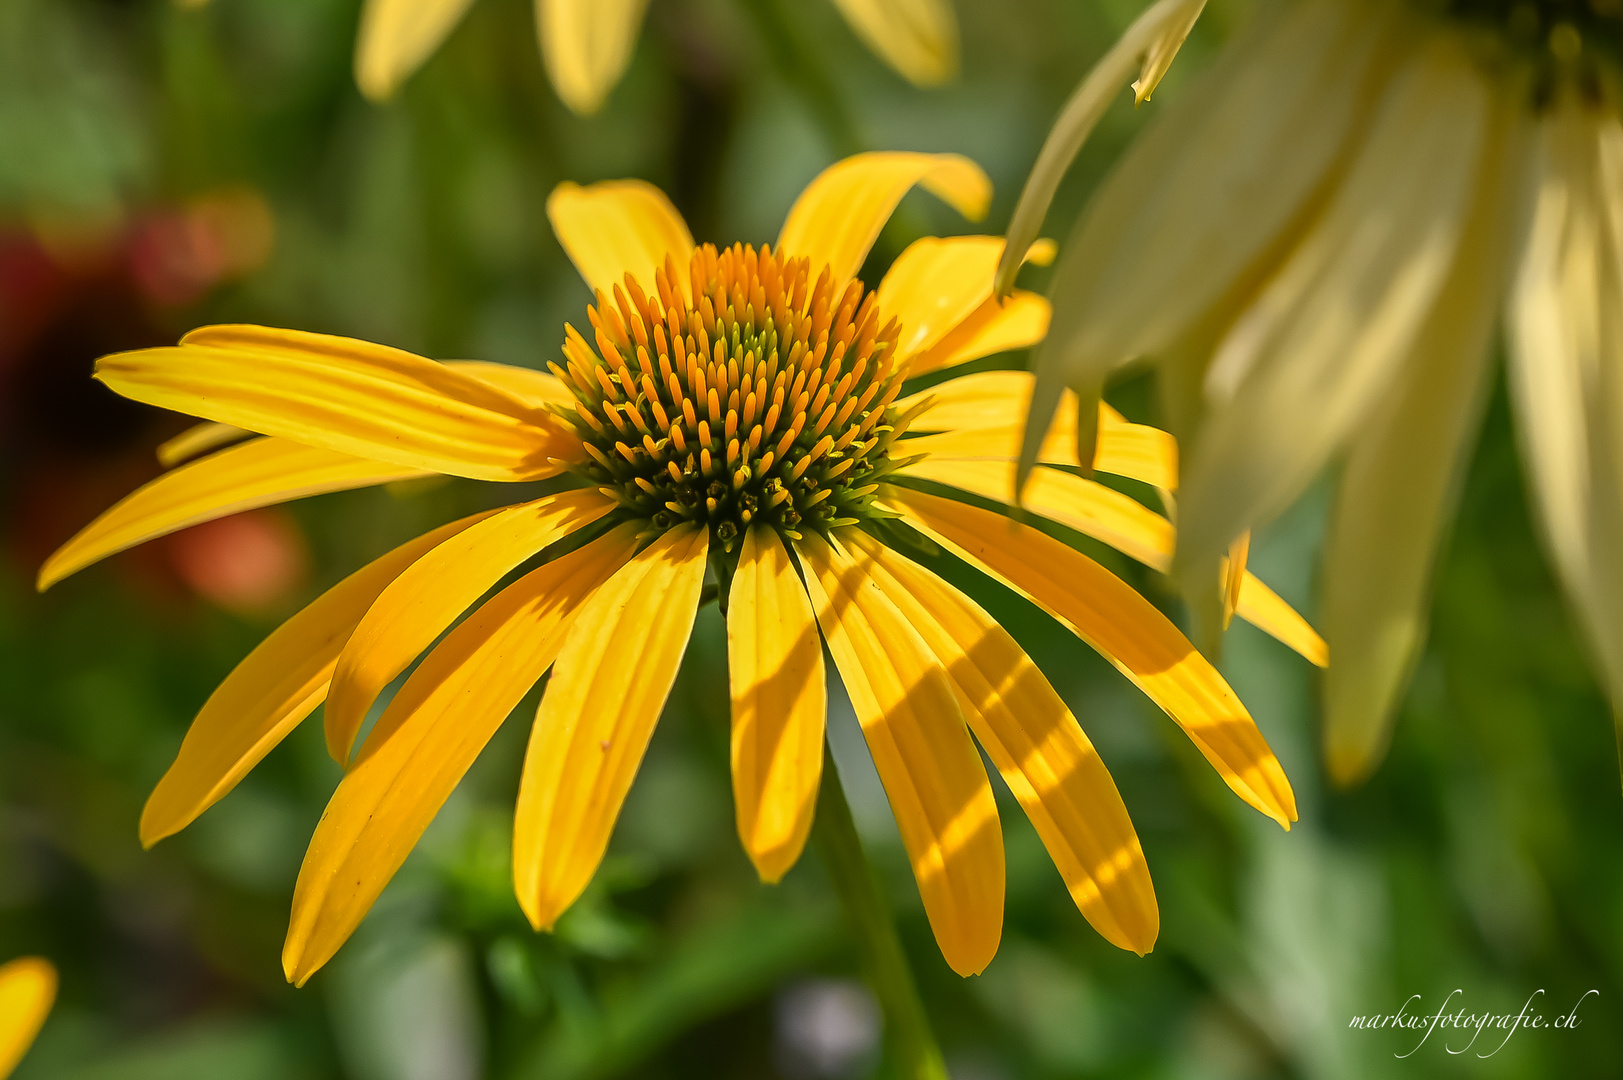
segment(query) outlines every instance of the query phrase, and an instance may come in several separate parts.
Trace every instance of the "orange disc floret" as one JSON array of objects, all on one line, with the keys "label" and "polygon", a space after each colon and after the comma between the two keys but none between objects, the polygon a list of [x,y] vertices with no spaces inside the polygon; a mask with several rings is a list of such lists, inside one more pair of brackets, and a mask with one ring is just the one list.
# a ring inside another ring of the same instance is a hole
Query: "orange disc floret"
[{"label": "orange disc floret", "polygon": [[652,296],[628,273],[610,298],[600,289],[588,313],[596,348],[572,326],[566,326],[565,366],[551,365],[575,396],[574,408],[558,410],[574,424],[584,446],[580,471],[647,524],[650,538],[686,521],[706,525],[721,549],[730,553],[748,524],[761,521],[796,539],[808,525],[820,532],[883,514],[873,503],[878,479],[900,465],[887,452],[909,419],[891,409],[905,374],[893,362],[900,328],[894,319],[882,322],[874,294],[855,279],[836,293],[832,272],[824,266],[813,283],[810,261],[738,244],[720,251],[708,244],[694,250],[684,282],[672,257],[656,272]]}]

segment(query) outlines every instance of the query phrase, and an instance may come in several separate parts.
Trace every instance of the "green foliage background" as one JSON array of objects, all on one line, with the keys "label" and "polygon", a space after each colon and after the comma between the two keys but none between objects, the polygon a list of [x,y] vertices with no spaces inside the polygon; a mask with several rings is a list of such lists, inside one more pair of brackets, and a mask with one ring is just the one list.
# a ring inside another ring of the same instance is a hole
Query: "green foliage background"
[{"label": "green foliage background", "polygon": [[[1071,86],[1138,11],[1125,0],[955,0],[965,42],[963,77],[940,91],[912,89],[862,49],[830,4],[808,0],[655,0],[630,73],[599,117],[568,114],[544,82],[525,0],[479,0],[447,45],[388,107],[365,104],[349,77],[356,0],[223,0],[189,11],[162,0],[0,0],[0,868],[0,958],[42,952],[62,969],[60,1000],[20,1079],[805,1077],[784,1044],[785,991],[809,978],[854,979],[858,966],[821,869],[810,856],[777,888],[758,885],[732,833],[722,624],[707,610],[602,872],[553,937],[529,932],[507,882],[511,806],[533,697],[499,734],[357,937],[304,991],[285,986],[277,957],[302,848],[338,776],[312,720],[193,828],[143,854],[135,837],[140,806],[209,691],[278,619],[358,564],[428,526],[502,498],[488,484],[324,496],[292,508],[311,568],[276,610],[245,618],[217,609],[179,584],[161,549],[119,556],[38,597],[30,584],[40,558],[97,511],[157,470],[150,451],[181,422],[117,402],[87,378],[99,352],[169,341],[194,324],[241,320],[352,334],[436,355],[542,366],[588,298],[547,227],[543,200],[555,182],[638,175],[665,187],[701,239],[767,241],[799,188],[835,157],[860,147],[963,151],[998,183],[987,231],[1000,231],[1048,123]],[[1531,531],[1506,408],[1495,403],[1438,581],[1432,631],[1385,765],[1361,791],[1329,791],[1317,762],[1316,674],[1248,626],[1231,630],[1222,664],[1288,768],[1303,818],[1287,835],[1236,801],[1175,729],[1107,665],[1029,605],[961,578],[1020,638],[1069,700],[1113,771],[1140,832],[1160,896],[1163,935],[1147,959],[1116,951],[1087,928],[1009,793],[1000,791],[1010,865],[1003,949],[984,976],[960,981],[939,958],[848,706],[834,703],[832,738],[860,828],[881,870],[954,1077],[1608,1077],[1623,1075],[1623,811],[1611,724]],[[227,184],[252,184],[274,209],[277,245],[267,266],[181,304],[153,302],[117,266],[38,270],[36,236],[84,223],[132,223]],[[1069,179],[1049,223],[1058,237],[1123,144],[1249,11],[1215,2],[1155,101],[1135,114],[1126,90]],[[1457,987],[1468,1010],[1515,1013],[1529,997],[1551,1019],[1589,992],[1576,1030],[1484,1035],[1436,1037],[1408,1058],[1417,1034],[1348,1030],[1353,1015],[1434,1009]],[[1311,614],[1324,492],[1318,491],[1257,540],[1259,574]],[[915,195],[885,233],[868,269],[877,272],[916,235],[974,228]],[[1174,611],[1163,582],[1090,548]],[[1117,404],[1148,420],[1146,387],[1126,385]],[[42,272],[55,284],[48,311],[35,288]]]}]

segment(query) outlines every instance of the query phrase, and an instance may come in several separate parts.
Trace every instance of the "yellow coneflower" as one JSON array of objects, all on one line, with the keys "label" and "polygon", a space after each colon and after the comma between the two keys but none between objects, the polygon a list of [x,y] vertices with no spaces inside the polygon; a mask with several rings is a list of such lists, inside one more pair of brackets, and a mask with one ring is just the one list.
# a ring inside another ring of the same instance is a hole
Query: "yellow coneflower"
[{"label": "yellow coneflower", "polygon": [[[536,0],[536,25],[544,64],[557,93],[569,108],[582,115],[596,112],[627,69],[649,0]],[[835,5],[865,44],[900,74],[921,87],[948,81],[956,72],[958,48],[957,24],[948,0],[834,0]],[[362,91],[372,100],[386,100],[436,50],[465,13],[472,0],[366,0],[355,55],[356,80]]]},{"label": "yellow coneflower", "polygon": [[[1615,465],[1619,424],[1615,386],[1623,371],[1623,133],[1617,104],[1623,21],[1612,4],[1304,1],[1268,6],[1198,85],[1156,119],[1097,192],[1053,278],[1061,314],[1040,356],[1039,416],[1053,407],[1046,387],[1069,383],[1088,401],[1120,366],[1146,357],[1157,366],[1173,428],[1198,431],[1179,511],[1178,573],[1199,590],[1232,539],[1281,511],[1331,460],[1344,460],[1325,558],[1325,633],[1337,656],[1326,680],[1326,757],[1333,778],[1354,783],[1379,764],[1397,704],[1425,634],[1430,574],[1482,413],[1496,320],[1506,317],[1512,396],[1535,503],[1561,579],[1597,654],[1614,703],[1623,704],[1623,491]],[[1047,200],[1037,183],[1010,241],[1034,235]]]},{"label": "yellow coneflower", "polygon": [[58,980],[55,968],[46,960],[36,957],[22,957],[0,966],[0,1080],[10,1075],[28,1051],[49,1013],[55,998]]},{"label": "yellow coneflower", "polygon": [[[900,255],[876,290],[854,276],[903,193],[919,183],[973,217],[985,211],[991,186],[975,164],[956,156],[876,152],[843,160],[817,177],[792,207],[774,248],[698,246],[660,191],[637,180],[558,188],[548,203],[556,234],[595,294],[584,335],[570,326],[553,375],[490,364],[443,364],[366,342],[244,325],[197,329],[177,346],[104,357],[96,377],[123,395],[211,420],[189,442],[216,446],[230,425],[263,435],[172,470],[114,507],[57,552],[40,572],[42,587],[105,555],[186,524],[268,502],[433,473],[519,482],[570,473],[579,487],[445,525],[362,568],[292,618],[234,670],[204,707],[141,818],[145,844],[178,831],[219,798],[324,698],[328,748],[348,769],[316,831],[298,880],[283,965],[302,984],[352,932],[483,746],[528,690],[551,668],[524,765],[513,836],[516,895],[534,926],[548,929],[590,881],[664,703],[709,581],[725,609],[732,702],[732,767],[739,836],[764,881],[777,881],[797,859],[807,838],[824,759],[825,643],[847,688],[894,810],[932,926],[948,963],[963,974],[982,970],[1000,939],[1004,879],[1001,829],[977,739],[1028,812],[1085,917],[1114,944],[1144,953],[1158,934],[1157,906],[1139,843],[1112,781],[1069,709],[1011,637],[970,598],[890,545],[920,535],[1029,596],[1107,657],[1177,721],[1236,793],[1286,827],[1296,814],[1289,784],[1253,721],[1217,672],[1152,605],[1085,555],[1012,517],[965,501],[965,489],[1007,502],[1031,377],[1014,372],[968,376],[901,398],[904,378],[1040,340],[1050,318],[1045,300],[1025,292],[998,303],[990,287],[1002,240],[983,236],[919,240]],[[1165,567],[1173,545],[1166,518],[1076,473],[1072,440],[1059,439],[1031,494],[1043,514]],[[1094,466],[1175,488],[1176,447],[1164,433],[1108,415]],[[1323,649],[1314,632],[1252,576],[1240,574],[1239,611],[1311,656]],[[374,698],[429,649],[352,758],[352,744]],[[481,596],[539,553],[544,561],[478,607]]]}]

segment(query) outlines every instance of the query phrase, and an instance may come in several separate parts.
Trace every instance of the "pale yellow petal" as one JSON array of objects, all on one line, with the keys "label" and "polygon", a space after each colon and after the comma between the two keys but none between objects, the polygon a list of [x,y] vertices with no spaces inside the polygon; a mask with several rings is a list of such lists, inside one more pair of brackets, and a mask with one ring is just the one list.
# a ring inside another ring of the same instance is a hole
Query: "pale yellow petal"
[{"label": "pale yellow petal", "polygon": [[756,524],[745,533],[729,595],[727,631],[731,711],[731,765],[738,833],[763,882],[777,882],[798,859],[810,832],[822,771],[826,709],[826,688],[821,639],[804,587],[775,529]]},{"label": "pale yellow petal", "polygon": [[991,197],[991,184],[981,167],[960,155],[899,152],[867,152],[848,157],[822,171],[797,198],[782,227],[776,248],[785,257],[809,257],[814,278],[826,263],[839,288],[856,275],[880,231],[903,196],[915,185],[921,185],[973,221],[985,216]]},{"label": "pale yellow petal", "polygon": [[536,22],[544,65],[561,100],[577,114],[588,115],[598,110],[629,65],[649,0],[536,0]]},{"label": "pale yellow petal", "polygon": [[834,0],[835,5],[867,46],[899,73],[916,85],[928,87],[941,84],[956,76],[958,68],[958,26],[949,0]]},{"label": "pale yellow petal", "polygon": [[561,421],[467,374],[413,354],[352,339],[250,326],[213,326],[191,332],[178,347],[148,349],[105,356],[97,364],[96,377],[116,392],[132,399],[313,446],[413,468],[489,480],[532,480],[559,472],[555,459],[576,455],[579,441]]},{"label": "pale yellow petal", "polygon": [[[1230,292],[1247,287],[1276,260],[1281,237],[1302,218],[1364,124],[1387,64],[1392,5],[1302,2],[1281,10],[1277,18],[1256,18],[1206,74],[1139,136],[1091,198],[1056,265],[1049,292],[1057,301],[1054,324],[1034,360],[1039,388],[1033,399],[1035,424],[1021,459],[1025,471],[1064,383],[1092,400],[1115,370],[1139,357],[1162,356],[1183,340]],[[1034,170],[1008,234],[1013,245],[1037,234],[1049,194]],[[1003,292],[1013,283],[1014,267],[1001,266],[997,286]],[[1057,182],[1059,172],[1047,171],[1047,185]]]},{"label": "pale yellow petal", "polygon": [[438,544],[489,515],[479,514],[444,526],[408,542],[353,573],[281,625],[233,670],[208,698],[187,732],[176,758],[148,799],[140,821],[141,843],[147,847],[183,829],[228,792],[326,698],[335,663],[355,627],[377,597],[397,575]]},{"label": "pale yellow petal", "polygon": [[581,606],[631,557],[635,549],[635,526],[627,525],[528,574],[496,596],[449,633],[415,671],[389,705],[334,794],[314,834],[298,878],[282,963],[288,979],[300,985],[326,963],[355,929],[492,735],[559,653]]},{"label": "pale yellow petal", "polygon": [[518,565],[552,543],[588,525],[616,507],[617,503],[596,489],[582,489],[553,495],[505,509],[445,539],[398,574],[359,621],[338,659],[323,719],[328,751],[339,764],[347,762],[355,738],[375,697],[460,615]]},{"label": "pale yellow petal", "polygon": [[356,82],[364,95],[375,102],[384,101],[435,52],[466,12],[472,0],[367,0],[362,12],[354,61]]},{"label": "pale yellow petal", "polygon": [[1159,928],[1158,908],[1141,846],[1113,779],[1069,709],[1014,639],[970,598],[934,574],[865,535],[854,535],[850,542],[871,558],[870,574],[938,657],[958,690],[968,724],[1031,819],[1080,910],[1103,936],[1119,947],[1144,955],[1154,944]]},{"label": "pale yellow petal", "polygon": [[694,623],[707,563],[708,530],[685,523],[669,530],[611,578],[584,607],[561,653],[537,714],[525,760],[515,816],[513,862],[515,887],[521,907],[536,929],[549,929],[585,888],[600,863],[619,812],[673,684]]},{"label": "pale yellow petal", "polygon": [[[647,295],[655,295],[655,271],[665,266],[667,257],[674,259],[679,269],[685,269],[695,245],[683,217],[659,188],[640,180],[616,180],[582,186],[568,182],[557,185],[548,198],[547,211],[553,230],[564,250],[594,293],[601,291],[610,296],[629,272]],[[673,288],[684,289],[685,274],[678,274],[679,280],[671,283]]]},{"label": "pale yellow petal", "polygon": [[829,544],[810,531],[796,544],[817,618],[855,710],[902,835],[932,930],[947,962],[960,976],[980,973],[995,955],[1002,928],[1005,873],[1001,830],[989,780],[971,740],[952,683],[924,640],[870,577],[871,559]]},{"label": "pale yellow petal", "polygon": [[[1161,0],[1140,14],[1111,49],[1091,68],[1065,105],[1050,132],[1028,178],[1010,224],[1008,235],[1016,244],[1027,245],[1036,240],[1049,205],[1073,159],[1136,68],[1139,78],[1133,85],[1137,103],[1147,99],[1162,78],[1205,5],[1205,0]],[[1018,268],[1011,257],[998,268],[998,294],[1008,295]]]},{"label": "pale yellow petal", "polygon": [[156,447],[156,456],[160,464],[167,468],[172,468],[184,462],[250,437],[252,433],[235,426],[210,422],[205,422],[194,426]]},{"label": "pale yellow petal", "polygon": [[1381,760],[1402,694],[1425,640],[1429,612],[1431,571],[1457,498],[1486,401],[1491,343],[1504,290],[1516,178],[1527,148],[1501,131],[1499,145],[1483,156],[1479,190],[1451,274],[1397,379],[1371,417],[1355,432],[1340,481],[1325,548],[1323,627],[1335,650],[1335,663],[1328,666],[1324,691],[1326,765],[1333,781],[1345,785],[1365,778]]},{"label": "pale yellow petal", "polygon": [[1037,531],[985,510],[897,486],[886,490],[886,504],[902,512],[908,524],[1033,600],[1118,667],[1176,721],[1229,786],[1243,799],[1287,828],[1297,816],[1293,792],[1275,756],[1230,687],[1169,620],[1129,586],[1080,553]]},{"label": "pale yellow petal", "polygon": [[1173,572],[1191,599],[1214,594],[1219,562],[1235,536],[1283,511],[1363,423],[1413,347],[1448,275],[1472,201],[1490,127],[1491,94],[1475,61],[1453,39],[1440,39],[1420,50],[1394,78],[1363,146],[1315,225],[1225,338],[1205,377],[1210,413],[1188,460],[1179,502],[1179,540]]},{"label": "pale yellow petal", "polygon": [[[1002,305],[992,301],[992,275],[1005,243],[1001,237],[958,236],[948,238],[926,237],[911,243],[894,261],[877,288],[877,300],[884,319],[896,318],[903,331],[894,351],[899,363],[933,351],[911,374],[973,358],[956,354],[969,352],[968,342],[996,338],[1012,339],[1019,325],[1036,334],[1025,345],[1039,339],[1046,324],[1047,301],[1032,297]],[[950,333],[955,339],[936,351]],[[1034,314],[1041,311],[1040,328]]]},{"label": "pale yellow petal", "polygon": [[22,957],[0,966],[0,1080],[9,1076],[28,1051],[50,1011],[56,995],[58,980],[55,967],[40,957]]},{"label": "pale yellow petal", "polygon": [[36,583],[41,590],[106,556],[186,527],[247,510],[322,493],[356,488],[427,475],[427,470],[376,461],[274,438],[257,438],[177,468],[144,485],[104,512],[56,551],[40,569]]}]

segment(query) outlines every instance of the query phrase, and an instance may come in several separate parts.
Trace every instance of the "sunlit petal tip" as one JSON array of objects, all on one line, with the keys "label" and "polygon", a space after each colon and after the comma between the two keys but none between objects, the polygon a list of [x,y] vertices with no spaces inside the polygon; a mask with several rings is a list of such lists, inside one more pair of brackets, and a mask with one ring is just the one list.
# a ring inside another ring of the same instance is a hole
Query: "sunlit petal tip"
[{"label": "sunlit petal tip", "polygon": [[1029,264],[1041,267],[1050,266],[1058,254],[1058,246],[1056,241],[1051,238],[1040,238],[1031,244],[1026,253],[1024,261]]},{"label": "sunlit petal tip", "polygon": [[15,959],[0,966],[0,1079],[9,1076],[30,1048],[44,1023],[56,998],[59,974],[50,962],[40,957],[29,956]]},{"label": "sunlit petal tip", "polygon": [[363,10],[354,59],[354,72],[357,84],[363,95],[375,103],[382,103],[392,96],[399,86],[433,54],[463,16],[472,0],[368,0]]}]

